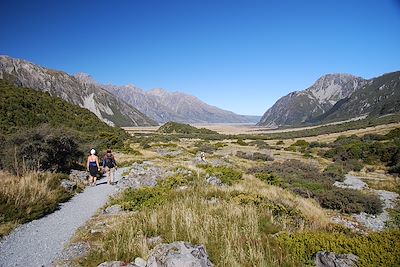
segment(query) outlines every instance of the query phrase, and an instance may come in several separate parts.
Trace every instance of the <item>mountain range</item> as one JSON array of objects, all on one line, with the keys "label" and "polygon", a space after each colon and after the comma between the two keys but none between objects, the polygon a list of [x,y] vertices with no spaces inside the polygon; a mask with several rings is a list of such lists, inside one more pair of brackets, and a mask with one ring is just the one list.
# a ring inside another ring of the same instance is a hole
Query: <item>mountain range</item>
[{"label": "mountain range", "polygon": [[325,75],[320,78],[310,87],[302,91],[295,91],[281,98],[270,108],[265,112],[258,125],[263,126],[272,127],[299,126],[309,124],[318,124],[355,118],[362,116],[379,116],[399,112],[400,96],[400,72],[393,72],[369,80],[348,74],[331,74]]},{"label": "mountain range", "polygon": [[12,83],[12,84],[40,91],[47,92],[52,96],[59,97],[70,103],[86,108],[92,112],[103,121],[112,126],[146,126],[157,125],[157,123],[127,103],[123,101],[104,89],[91,83],[86,83],[77,78],[62,71],[53,70],[42,67],[21,59],[16,59],[6,56],[0,56],[0,78]]},{"label": "mountain range", "polygon": [[141,89],[131,85],[125,86],[115,86],[109,85],[104,87],[109,91],[137,108],[143,113],[161,123],[172,121],[184,123],[255,123],[260,120],[260,116],[251,116],[241,115],[206,104],[194,96],[179,92],[169,92],[160,88],[154,89],[147,92]]},{"label": "mountain range", "polygon": [[97,82],[86,73],[79,73],[73,76],[61,71],[48,69],[24,60],[16,59],[6,56],[0,56],[0,78],[17,85],[41,91],[47,92],[52,96],[60,97],[70,103],[89,109],[102,120],[112,126],[150,126],[171,121],[186,123],[256,123],[261,116],[250,116],[240,115],[207,104],[193,96],[178,92],[172,93],[162,89],[154,89],[148,92],[131,85],[124,86],[104,85]]}]

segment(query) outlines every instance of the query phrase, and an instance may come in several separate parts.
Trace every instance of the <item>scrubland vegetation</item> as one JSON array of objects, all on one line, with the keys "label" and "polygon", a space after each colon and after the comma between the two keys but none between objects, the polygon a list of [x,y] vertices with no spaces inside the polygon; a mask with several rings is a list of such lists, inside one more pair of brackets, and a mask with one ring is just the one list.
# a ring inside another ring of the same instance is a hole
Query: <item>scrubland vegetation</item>
[{"label": "scrubland vegetation", "polygon": [[0,235],[6,234],[19,224],[41,217],[55,210],[60,202],[65,201],[74,195],[60,187],[60,181],[69,176],[62,173],[68,173],[71,168],[82,168],[87,152],[93,147],[99,150],[109,147],[118,148],[123,148],[123,142],[129,136],[121,129],[110,127],[103,123],[90,111],[68,103],[59,98],[50,97],[47,93],[13,86],[0,79],[0,212]]},{"label": "scrubland vegetation", "polygon": [[[166,243],[181,240],[205,246],[215,266],[304,266],[312,263],[312,258],[316,252],[326,250],[338,253],[353,253],[360,257],[360,266],[396,266],[400,264],[399,241],[400,209],[396,207],[390,210],[391,220],[383,233],[371,233],[361,226],[358,232],[332,222],[332,216],[341,216],[351,221],[351,215],[363,212],[373,215],[382,212],[381,199],[369,192],[335,187],[333,182],[342,181],[349,171],[355,172],[369,168],[382,170],[393,175],[398,175],[400,168],[400,130],[396,129],[386,134],[340,137],[328,144],[317,140],[287,140],[293,138],[311,136],[397,121],[398,115],[388,116],[379,120],[369,119],[337,125],[319,127],[303,131],[264,135],[224,135],[205,129],[174,123],[165,124],[157,133],[128,135],[121,130],[107,126],[89,112],[51,98],[46,94],[13,87],[1,82],[1,93],[6,96],[0,100],[1,142],[0,168],[4,170],[1,174],[0,195],[0,234],[9,232],[16,225],[42,216],[56,209],[58,204],[73,195],[58,187],[64,173],[82,163],[89,148],[94,147],[100,150],[110,146],[125,157],[120,166],[130,166],[134,163],[155,162],[166,168],[183,165],[190,170],[190,175],[176,174],[158,182],[157,186],[125,190],[110,200],[108,205],[119,204],[127,213],[122,216],[116,214],[114,226],[101,233],[93,234],[83,228],[76,238],[90,243],[93,248],[88,256],[76,260],[80,265],[93,266],[103,261],[118,260],[131,261],[138,256],[146,258],[153,245],[147,242],[149,237],[161,236]],[[374,186],[400,192],[398,180],[394,177],[392,182]],[[208,184],[206,178],[217,177],[224,185],[220,187]],[[207,162],[196,161],[199,152],[207,153]],[[52,118],[50,110],[56,110]],[[103,220],[100,215],[94,220]]]},{"label": "scrubland vegetation", "polygon": [[[399,249],[399,208],[389,210],[392,219],[387,223],[387,230],[379,233],[370,232],[362,226],[357,231],[332,222],[332,216],[340,216],[351,221],[351,215],[363,212],[373,215],[382,212],[382,203],[378,196],[370,192],[339,188],[332,185],[336,181],[343,181],[347,172],[373,166],[388,171],[395,165],[398,129],[382,136],[342,137],[331,143],[300,140],[286,144],[278,139],[272,146],[261,140],[230,139],[225,136],[219,138],[203,139],[201,134],[195,138],[189,133],[184,137],[180,134],[135,135],[131,140],[132,147],[142,153],[135,160],[154,161],[166,167],[177,164],[188,166],[191,171],[189,176],[176,175],[160,181],[157,186],[126,190],[110,201],[109,205],[120,204],[128,213],[115,218],[115,225],[104,233],[93,236],[84,229],[78,235],[80,239],[90,242],[94,247],[88,256],[77,260],[81,265],[92,266],[104,261],[113,260],[131,261],[136,257],[146,258],[154,245],[148,239],[160,235],[166,243],[181,240],[205,246],[215,266],[304,266],[313,264],[313,257],[317,251],[329,251],[339,253],[352,253],[360,257],[360,266],[396,266],[400,264]],[[165,150],[182,150],[181,154],[172,159],[155,154],[161,147]],[[207,151],[207,163],[193,163],[199,151]],[[225,186],[220,187],[207,184],[206,179],[212,176],[219,178]],[[386,183],[386,190],[396,191],[399,182]],[[353,153],[358,150],[357,146],[362,146],[361,154]],[[141,146],[144,139],[147,147]],[[303,157],[307,153],[313,157]]]}]

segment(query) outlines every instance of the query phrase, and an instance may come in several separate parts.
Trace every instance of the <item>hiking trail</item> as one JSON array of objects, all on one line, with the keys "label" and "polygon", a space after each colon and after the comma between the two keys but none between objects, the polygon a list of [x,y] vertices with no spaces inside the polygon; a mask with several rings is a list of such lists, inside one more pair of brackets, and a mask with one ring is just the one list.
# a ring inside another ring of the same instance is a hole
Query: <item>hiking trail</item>
[{"label": "hiking trail", "polygon": [[[116,193],[115,186],[107,185],[107,178],[103,177],[97,181],[97,186],[93,187],[86,187],[82,193],[76,195],[67,202],[61,204],[58,210],[40,219],[29,222],[20,226],[10,234],[3,239],[0,244],[0,267],[21,266],[51,266],[54,260],[58,258],[78,228],[82,226],[96,213],[98,209],[105,205],[110,195]],[[115,176],[115,181],[119,180],[125,168],[121,168],[116,171]]]}]

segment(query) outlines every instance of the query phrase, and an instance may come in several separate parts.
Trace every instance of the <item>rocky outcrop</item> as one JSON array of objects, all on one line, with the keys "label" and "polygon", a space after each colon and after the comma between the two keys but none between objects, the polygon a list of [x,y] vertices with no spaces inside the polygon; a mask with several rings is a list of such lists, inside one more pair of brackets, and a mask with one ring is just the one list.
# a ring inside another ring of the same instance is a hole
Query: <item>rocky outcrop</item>
[{"label": "rocky outcrop", "polygon": [[356,256],[352,254],[337,254],[329,252],[318,252],[315,257],[315,262],[317,267],[354,267],[358,266],[358,262],[359,258]]},{"label": "rocky outcrop", "polygon": [[190,244],[185,242],[175,242],[170,244],[161,244],[157,246],[151,251],[146,267],[179,267],[183,266],[200,267],[209,267],[214,266],[209,259],[208,255],[204,246],[200,245],[199,246]]},{"label": "rocky outcrop", "polygon": [[156,186],[158,180],[171,176],[173,172],[166,171],[164,168],[154,165],[150,162],[146,161],[142,163],[134,163],[131,167],[129,174],[119,180],[117,186],[116,185],[117,190],[122,190],[126,188],[138,189],[145,186],[150,187]]},{"label": "rocky outcrop", "polygon": [[76,182],[71,181],[66,179],[63,179],[61,182],[60,186],[62,187],[66,190],[71,192],[75,190],[77,186]]},{"label": "rocky outcrop", "polygon": [[373,79],[369,80],[368,83],[332,108],[332,112],[330,112],[321,118],[319,119],[325,122],[335,121],[358,117],[365,115],[375,117],[400,112],[400,71],[397,72],[389,73]]},{"label": "rocky outcrop", "polygon": [[94,113],[98,118],[112,126],[146,126],[157,125],[157,123],[147,117],[142,113],[127,103],[112,94],[83,74],[80,74],[75,77],[68,74],[62,71],[48,69],[24,60],[16,59],[6,56],[0,56],[0,79],[3,79],[15,85],[29,88],[40,91],[47,92],[52,96],[61,98],[70,103],[87,109]]},{"label": "rocky outcrop", "polygon": [[265,113],[257,125],[273,127],[299,125],[305,122],[310,121],[317,117],[322,115],[327,112],[339,101],[347,97],[367,83],[365,79],[347,74],[328,74],[319,79],[310,87],[302,91],[293,92],[281,98],[269,109]]},{"label": "rocky outcrop", "polygon": [[138,257],[134,261],[130,263],[119,261],[113,261],[101,263],[98,267],[118,267],[122,266],[139,267],[199,267],[212,267],[213,265],[209,258],[205,248],[203,245],[195,245],[185,242],[179,241],[168,244],[160,244],[151,250],[147,262],[143,259]]}]

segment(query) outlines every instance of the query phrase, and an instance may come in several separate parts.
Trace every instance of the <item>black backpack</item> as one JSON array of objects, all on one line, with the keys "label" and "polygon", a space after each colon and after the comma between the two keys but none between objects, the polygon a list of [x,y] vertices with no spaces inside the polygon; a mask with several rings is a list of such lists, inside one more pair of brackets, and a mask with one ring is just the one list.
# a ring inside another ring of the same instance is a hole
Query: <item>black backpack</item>
[{"label": "black backpack", "polygon": [[105,163],[104,165],[110,168],[116,167],[115,166],[115,160],[113,155],[106,155],[104,159]]}]

